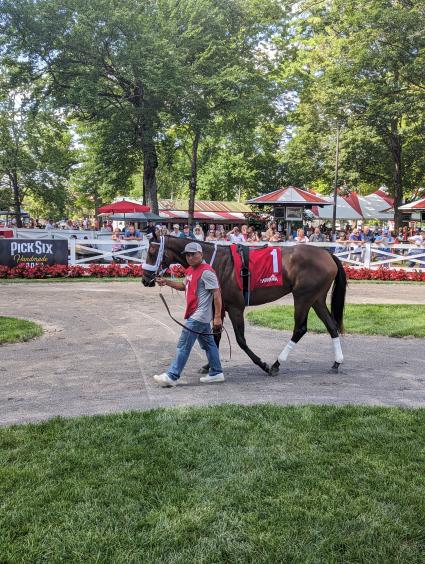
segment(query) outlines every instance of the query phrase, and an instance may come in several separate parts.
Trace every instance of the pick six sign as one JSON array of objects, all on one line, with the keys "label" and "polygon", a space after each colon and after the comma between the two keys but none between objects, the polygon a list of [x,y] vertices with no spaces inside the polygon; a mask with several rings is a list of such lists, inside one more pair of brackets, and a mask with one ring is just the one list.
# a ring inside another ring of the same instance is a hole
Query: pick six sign
[{"label": "pick six sign", "polygon": [[65,240],[46,240],[0,239],[0,264],[7,266],[12,267],[22,264],[29,266],[62,264],[68,265],[68,242]]}]

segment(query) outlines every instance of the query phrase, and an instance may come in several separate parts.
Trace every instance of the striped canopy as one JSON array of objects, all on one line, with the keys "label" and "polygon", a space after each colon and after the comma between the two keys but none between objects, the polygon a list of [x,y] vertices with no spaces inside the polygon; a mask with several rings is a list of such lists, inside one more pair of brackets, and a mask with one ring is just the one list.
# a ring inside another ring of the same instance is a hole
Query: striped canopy
[{"label": "striped canopy", "polygon": [[310,207],[311,206],[326,206],[330,203],[325,199],[315,194],[293,186],[285,187],[249,200],[246,202],[250,204],[271,205],[275,204],[300,206],[301,205]]}]

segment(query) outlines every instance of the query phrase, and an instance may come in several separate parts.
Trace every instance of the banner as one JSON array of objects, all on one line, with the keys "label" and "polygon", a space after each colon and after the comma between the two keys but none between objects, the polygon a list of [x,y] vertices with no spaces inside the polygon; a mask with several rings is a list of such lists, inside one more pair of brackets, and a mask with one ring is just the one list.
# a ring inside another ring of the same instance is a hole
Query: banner
[{"label": "banner", "polygon": [[29,266],[62,264],[67,266],[68,262],[68,240],[49,240],[45,239],[41,240],[21,239],[0,239],[0,264],[10,267],[14,267],[21,263]]}]

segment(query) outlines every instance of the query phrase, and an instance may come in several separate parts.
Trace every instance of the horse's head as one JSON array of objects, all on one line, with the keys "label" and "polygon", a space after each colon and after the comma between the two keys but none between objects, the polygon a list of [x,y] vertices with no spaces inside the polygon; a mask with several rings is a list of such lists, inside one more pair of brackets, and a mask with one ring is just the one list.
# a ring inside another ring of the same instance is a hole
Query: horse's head
[{"label": "horse's head", "polygon": [[159,237],[153,236],[149,243],[146,259],[142,266],[143,269],[142,282],[145,287],[151,287],[155,286],[155,278],[160,275],[174,262],[181,262],[181,256],[180,258],[178,252],[169,247],[169,240],[174,238],[164,237]]}]

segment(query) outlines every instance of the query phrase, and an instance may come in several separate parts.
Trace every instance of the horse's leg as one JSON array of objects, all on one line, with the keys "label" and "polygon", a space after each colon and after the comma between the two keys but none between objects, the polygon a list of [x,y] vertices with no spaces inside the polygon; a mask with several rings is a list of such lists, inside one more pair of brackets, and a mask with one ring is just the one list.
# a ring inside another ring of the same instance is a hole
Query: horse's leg
[{"label": "horse's leg", "polygon": [[[208,362],[207,364],[203,366],[199,369],[199,373],[203,374],[207,374],[209,373],[209,369],[210,367]],[[216,344],[218,349],[220,344],[221,338],[221,333],[214,335],[214,340]],[[225,311],[223,310],[221,318],[222,318],[222,324],[224,319]]]},{"label": "horse's leg", "polygon": [[286,361],[290,352],[292,351],[300,340],[307,332],[307,324],[308,314],[312,304],[311,301],[305,301],[305,297],[300,297],[294,296],[294,328],[292,336],[290,340],[280,354],[275,362],[270,369],[270,373],[273,377],[278,373],[280,364]]},{"label": "horse's leg", "polygon": [[325,297],[322,297],[313,304],[313,308],[318,316],[326,327],[332,339],[334,354],[334,363],[330,371],[337,373],[340,365],[343,361],[343,355],[336,321],[332,316],[327,306]]},{"label": "horse's leg", "polygon": [[227,310],[233,327],[237,343],[242,350],[248,355],[250,359],[264,371],[269,374],[269,366],[258,357],[248,346],[245,339],[244,332],[245,331],[244,322],[243,309],[229,307]]}]

